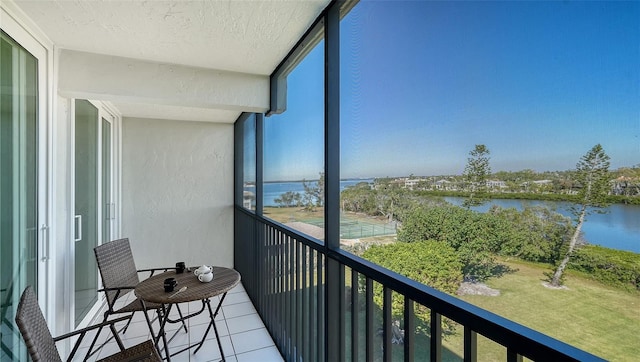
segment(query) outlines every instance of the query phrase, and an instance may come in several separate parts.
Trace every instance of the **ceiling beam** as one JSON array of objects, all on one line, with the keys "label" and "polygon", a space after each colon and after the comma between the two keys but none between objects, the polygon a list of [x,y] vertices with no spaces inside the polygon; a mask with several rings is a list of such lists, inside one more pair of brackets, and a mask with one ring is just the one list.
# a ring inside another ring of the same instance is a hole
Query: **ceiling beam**
[{"label": "ceiling beam", "polygon": [[242,112],[266,112],[269,107],[270,82],[268,76],[232,72],[148,61],[62,49],[59,55],[59,94],[65,97],[91,99],[131,104],[154,105]]}]

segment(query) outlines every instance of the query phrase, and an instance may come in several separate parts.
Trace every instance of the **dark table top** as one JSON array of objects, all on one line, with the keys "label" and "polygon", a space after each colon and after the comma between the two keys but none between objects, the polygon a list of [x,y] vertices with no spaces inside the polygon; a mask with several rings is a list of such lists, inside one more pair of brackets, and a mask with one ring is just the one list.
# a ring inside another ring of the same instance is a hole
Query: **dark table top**
[{"label": "dark table top", "polygon": [[[206,283],[200,282],[193,272],[197,267],[190,268],[191,271],[184,271],[184,273],[178,274],[173,270],[162,273],[149,278],[139,283],[134,292],[137,297],[148,302],[168,304],[173,303],[179,303],[205,299],[225,293],[236,286],[240,281],[240,275],[235,269],[213,266],[214,279],[210,282]],[[164,292],[164,280],[171,277],[175,278],[177,282],[175,289],[171,292]],[[186,290],[170,297],[184,286],[187,286]]]}]

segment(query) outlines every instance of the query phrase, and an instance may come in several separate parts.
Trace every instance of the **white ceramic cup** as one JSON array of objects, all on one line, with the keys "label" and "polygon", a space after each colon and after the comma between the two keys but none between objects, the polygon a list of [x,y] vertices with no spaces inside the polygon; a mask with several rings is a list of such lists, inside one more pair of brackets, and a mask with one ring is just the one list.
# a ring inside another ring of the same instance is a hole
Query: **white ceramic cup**
[{"label": "white ceramic cup", "polygon": [[212,272],[212,268],[208,266],[204,265],[202,265],[202,266],[194,270],[194,274],[197,276],[201,274],[210,273]]},{"label": "white ceramic cup", "polygon": [[202,282],[210,282],[213,278],[214,276],[212,272],[208,272],[208,273],[199,274],[198,277],[199,281]]}]

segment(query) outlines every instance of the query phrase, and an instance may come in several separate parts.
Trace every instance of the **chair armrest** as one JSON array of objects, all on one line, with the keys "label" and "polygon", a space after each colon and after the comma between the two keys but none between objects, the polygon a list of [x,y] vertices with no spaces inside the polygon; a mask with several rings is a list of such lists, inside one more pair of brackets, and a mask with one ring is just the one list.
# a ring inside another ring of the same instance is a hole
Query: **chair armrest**
[{"label": "chair armrest", "polygon": [[[79,336],[74,344],[71,352],[68,357],[67,361],[72,361],[81,344],[83,339],[87,332],[93,331],[94,329],[98,329],[96,337],[97,337],[104,327],[108,326],[112,333],[119,347],[122,352],[125,348],[121,340],[115,327],[115,324],[119,322],[129,320],[132,316],[125,316],[90,326],[53,338],[54,343],[74,336],[79,335]],[[85,360],[91,355],[92,346],[86,353]]]},{"label": "chair armrest", "polygon": [[87,332],[98,328],[102,328],[106,326],[114,325],[116,323],[130,319],[130,316],[125,316],[116,319],[110,320],[97,324],[93,325],[77,330],[53,338],[55,342],[80,334],[82,334]]},{"label": "chair armrest", "polygon": [[165,272],[169,270],[175,270],[178,268],[174,267],[162,267],[160,268],[156,268],[140,269],[136,271],[140,273],[143,272],[150,272],[150,276],[153,276],[156,271],[160,271]]},{"label": "chair armrest", "polygon": [[131,290],[135,289],[135,286],[125,286],[123,287],[115,287],[98,289],[97,291],[100,292],[114,291]]},{"label": "chair armrest", "polygon": [[[123,287],[115,287],[98,289],[97,291],[106,293],[111,291],[115,291],[115,297],[110,301],[108,300],[107,304],[110,312],[113,312],[113,308],[115,304],[117,299],[122,295],[126,294],[129,290],[133,290],[136,288],[134,287],[127,286]],[[124,293],[120,293],[124,290],[125,291]]]}]

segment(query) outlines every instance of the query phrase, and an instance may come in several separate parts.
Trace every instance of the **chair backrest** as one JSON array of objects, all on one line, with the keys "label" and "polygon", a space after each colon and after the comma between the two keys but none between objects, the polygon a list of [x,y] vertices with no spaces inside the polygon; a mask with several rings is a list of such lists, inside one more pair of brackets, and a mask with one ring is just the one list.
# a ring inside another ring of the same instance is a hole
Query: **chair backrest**
[{"label": "chair backrest", "polygon": [[[112,241],[98,246],[94,248],[97,263],[101,276],[104,288],[134,287],[139,283],[139,279],[128,237]],[[117,291],[108,291],[106,295],[109,305],[112,306],[116,299]],[[123,296],[127,292],[121,292],[118,297]]]},{"label": "chair backrest", "polygon": [[36,296],[32,288],[28,286],[23,293],[17,309],[15,320],[27,347],[32,360],[35,362],[42,361],[47,362],[51,361],[54,362],[61,361],[60,356],[43,314],[38,304]]}]

